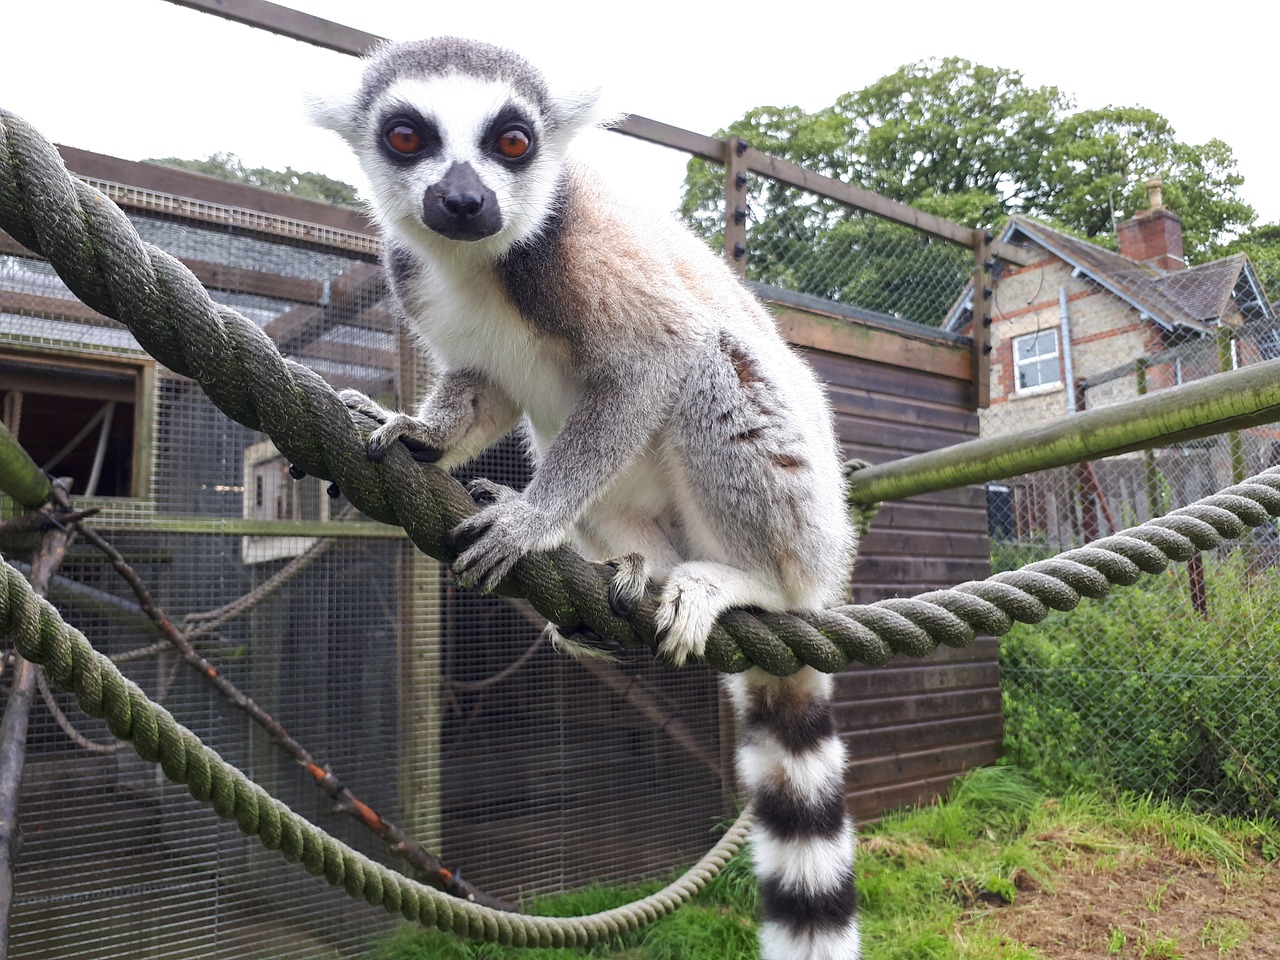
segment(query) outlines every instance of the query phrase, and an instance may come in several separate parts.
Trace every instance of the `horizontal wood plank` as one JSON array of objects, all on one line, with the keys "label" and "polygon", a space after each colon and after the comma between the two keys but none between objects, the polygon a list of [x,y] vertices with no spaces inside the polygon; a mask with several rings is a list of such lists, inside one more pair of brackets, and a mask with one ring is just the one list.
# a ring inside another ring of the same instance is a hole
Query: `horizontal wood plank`
[{"label": "horizontal wood plank", "polygon": [[992,687],[953,692],[941,692],[928,697],[907,696],[862,700],[856,703],[836,703],[833,709],[839,729],[851,731],[937,720],[945,718],[997,712],[1001,709],[1000,689],[997,685]]},{"label": "horizontal wood plank", "polygon": [[960,380],[967,379],[970,374],[971,351],[956,345],[907,335],[848,318],[822,315],[811,311],[773,305],[772,310],[779,331],[788,342],[797,346],[821,350],[851,358],[874,361]]},{"label": "horizontal wood plank", "polygon": [[999,665],[994,661],[958,665],[925,660],[873,670],[840,672],[835,678],[834,700],[839,703],[861,701],[872,698],[879,698],[975,688],[988,688],[998,685],[1000,677]]},{"label": "horizontal wood plank", "polygon": [[901,783],[952,775],[995,762],[999,755],[999,743],[993,739],[974,742],[925,748],[917,751],[853,761],[846,766],[846,785],[849,790],[858,791],[877,785]]},{"label": "horizontal wood plank", "polygon": [[905,807],[924,805],[945,794],[952,783],[964,771],[953,771],[934,777],[898,784],[875,786],[866,789],[846,791],[846,806],[856,822],[863,823],[878,820],[885,812]]},{"label": "horizontal wood plank", "polygon": [[1003,734],[1003,717],[1000,713],[944,719],[940,721],[876,728],[871,730],[842,732],[841,738],[851,759],[868,758],[974,741],[1001,741]]}]

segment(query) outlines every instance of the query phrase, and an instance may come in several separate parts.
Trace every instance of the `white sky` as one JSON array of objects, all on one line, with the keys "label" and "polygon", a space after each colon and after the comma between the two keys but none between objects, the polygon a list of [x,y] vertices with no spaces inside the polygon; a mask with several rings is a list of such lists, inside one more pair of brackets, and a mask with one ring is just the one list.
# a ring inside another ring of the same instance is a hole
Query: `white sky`
[{"label": "white sky", "polygon": [[[606,90],[611,107],[710,134],[759,104],[794,104],[813,111],[913,60],[954,54],[990,66],[1020,69],[1030,85],[1056,84],[1082,107],[1138,104],[1167,116],[1182,141],[1198,143],[1217,137],[1231,145],[1245,179],[1241,195],[1259,212],[1259,222],[1280,221],[1280,171],[1270,162],[1280,141],[1275,118],[1280,95],[1274,56],[1280,8],[1236,1],[1209,8],[1118,0],[996,6],[951,2],[807,4],[646,0],[610,4],[512,0],[452,0],[442,3],[402,0],[295,0],[300,10],[398,40],[452,32],[516,48],[549,73]],[[236,153],[249,165],[315,170],[362,185],[354,163],[335,135],[309,127],[303,118],[302,93],[340,87],[356,67],[355,60],[157,0],[6,0],[0,19],[5,47],[0,63],[0,103],[58,142],[130,159],[158,156],[203,157],[220,150]],[[589,146],[594,157],[633,192],[666,209],[675,208],[685,157],[610,133]]]}]

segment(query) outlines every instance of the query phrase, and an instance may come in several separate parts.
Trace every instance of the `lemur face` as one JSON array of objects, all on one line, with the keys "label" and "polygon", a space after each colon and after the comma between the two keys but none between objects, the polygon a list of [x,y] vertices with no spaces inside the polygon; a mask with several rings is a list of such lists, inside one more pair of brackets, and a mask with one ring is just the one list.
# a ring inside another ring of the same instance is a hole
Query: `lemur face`
[{"label": "lemur face", "polygon": [[444,38],[382,47],[368,63],[361,86],[349,101],[314,104],[317,121],[341,133],[354,149],[374,189],[373,204],[378,220],[425,244],[468,245],[495,256],[538,231],[553,203],[558,175],[566,147],[576,133],[594,119],[594,96],[552,98],[539,72],[508,51],[469,41]]}]

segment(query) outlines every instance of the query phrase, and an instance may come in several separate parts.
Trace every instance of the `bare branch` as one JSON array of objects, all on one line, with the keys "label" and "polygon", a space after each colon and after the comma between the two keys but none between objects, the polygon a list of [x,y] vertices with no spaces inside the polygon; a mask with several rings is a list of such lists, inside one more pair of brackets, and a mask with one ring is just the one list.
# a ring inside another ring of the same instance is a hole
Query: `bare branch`
[{"label": "bare branch", "polygon": [[397,825],[386,819],[356,796],[327,765],[319,761],[282,726],[272,715],[220,673],[215,665],[200,655],[155,602],[141,579],[115,547],[90,528],[80,524],[79,529],[85,538],[105,554],[133,591],[140,607],[187,664],[193,668],[229,702],[247,714],[287,753],[306,769],[320,790],[334,802],[334,809],[352,817],[385,841],[391,850],[418,870],[425,881],[452,895],[511,913],[516,909],[513,903],[484,893],[462,878],[459,870],[448,868],[434,855]]}]

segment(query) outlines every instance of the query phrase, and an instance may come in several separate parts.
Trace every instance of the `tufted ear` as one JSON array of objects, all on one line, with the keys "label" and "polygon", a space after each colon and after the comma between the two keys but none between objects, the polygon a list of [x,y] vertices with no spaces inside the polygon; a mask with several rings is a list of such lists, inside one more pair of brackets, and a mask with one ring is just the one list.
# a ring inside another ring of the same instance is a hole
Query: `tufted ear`
[{"label": "tufted ear", "polygon": [[607,125],[617,121],[621,117],[610,112],[602,103],[601,91],[598,87],[552,95],[549,105],[549,118],[553,127],[571,136],[575,135],[590,127]]},{"label": "tufted ear", "polygon": [[331,95],[316,93],[305,94],[305,101],[308,117],[313,124],[337,133],[354,148],[359,133],[353,96]]}]

